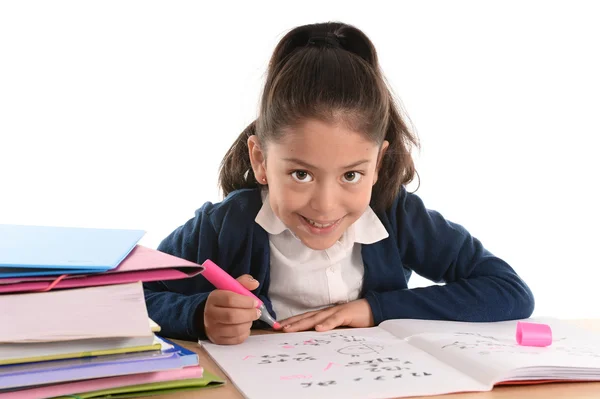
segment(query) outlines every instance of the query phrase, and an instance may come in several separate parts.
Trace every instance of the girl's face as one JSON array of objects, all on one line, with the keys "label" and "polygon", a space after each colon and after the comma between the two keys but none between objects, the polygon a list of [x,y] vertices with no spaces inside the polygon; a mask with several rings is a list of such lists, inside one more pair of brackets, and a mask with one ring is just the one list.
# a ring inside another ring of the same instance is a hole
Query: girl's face
[{"label": "girl's face", "polygon": [[291,231],[307,246],[316,250],[327,249],[336,243],[348,227],[358,219],[368,207],[371,197],[372,186],[376,183],[379,163],[388,145],[385,141],[381,148],[362,134],[348,129],[339,124],[333,125],[312,119],[297,127],[290,128],[280,141],[267,143],[266,152],[259,146],[255,136],[250,137],[248,144],[254,172],[260,183],[264,177],[268,183],[270,205],[274,212]]}]

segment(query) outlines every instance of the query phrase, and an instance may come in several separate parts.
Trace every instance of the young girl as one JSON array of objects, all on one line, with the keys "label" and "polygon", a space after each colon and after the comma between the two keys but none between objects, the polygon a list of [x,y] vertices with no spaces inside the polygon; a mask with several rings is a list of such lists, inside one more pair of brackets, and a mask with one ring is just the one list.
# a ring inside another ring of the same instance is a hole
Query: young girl
[{"label": "young girl", "polygon": [[[364,33],[352,26],[339,23],[324,23],[297,27],[284,36],[272,54],[258,118],[241,133],[224,158],[219,180],[226,197],[221,203],[205,203],[188,222],[171,233],[157,249],[201,264],[209,258],[258,296],[286,333],[311,329],[325,331],[339,326],[370,327],[388,319],[408,318],[471,321],[495,321],[530,317],[535,303],[531,291],[508,264],[485,249],[480,242],[459,225],[445,220],[439,213],[427,209],[418,196],[407,192],[404,186],[412,180],[415,172],[410,150],[416,142],[404,123],[382,76],[374,46]],[[264,327],[251,298],[216,288],[201,275],[194,278],[144,284],[149,316],[161,325],[165,336],[189,340],[208,339],[219,344],[238,344],[249,336],[251,327]],[[412,271],[433,281],[446,284],[413,289],[406,288]]]}]

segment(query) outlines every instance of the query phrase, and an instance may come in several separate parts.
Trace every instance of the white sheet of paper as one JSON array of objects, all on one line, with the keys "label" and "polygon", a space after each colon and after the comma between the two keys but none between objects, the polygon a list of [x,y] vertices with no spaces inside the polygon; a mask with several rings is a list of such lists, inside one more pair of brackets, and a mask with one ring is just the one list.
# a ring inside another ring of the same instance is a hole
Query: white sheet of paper
[{"label": "white sheet of paper", "polygon": [[201,343],[241,392],[248,398],[282,397],[286,399],[305,398],[383,398],[422,395],[432,395],[455,391],[473,391],[486,390],[490,388],[460,373],[407,343],[380,329],[351,329],[320,333],[316,332],[259,335],[250,337],[240,345],[222,346],[203,341]]}]

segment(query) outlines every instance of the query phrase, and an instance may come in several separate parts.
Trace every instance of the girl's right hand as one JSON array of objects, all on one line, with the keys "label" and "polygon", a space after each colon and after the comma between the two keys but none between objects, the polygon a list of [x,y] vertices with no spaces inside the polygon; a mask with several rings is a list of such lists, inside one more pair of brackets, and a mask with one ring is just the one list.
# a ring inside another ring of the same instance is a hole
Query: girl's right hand
[{"label": "girl's right hand", "polygon": [[[260,313],[256,306],[256,299],[229,291],[217,289],[211,292],[208,297],[205,305],[204,314],[204,324],[206,334],[209,340],[216,344],[228,345],[237,344],[244,342],[250,334],[252,323],[260,317]],[[242,275],[236,279],[246,288],[251,291],[257,289],[259,282],[249,275]]]}]

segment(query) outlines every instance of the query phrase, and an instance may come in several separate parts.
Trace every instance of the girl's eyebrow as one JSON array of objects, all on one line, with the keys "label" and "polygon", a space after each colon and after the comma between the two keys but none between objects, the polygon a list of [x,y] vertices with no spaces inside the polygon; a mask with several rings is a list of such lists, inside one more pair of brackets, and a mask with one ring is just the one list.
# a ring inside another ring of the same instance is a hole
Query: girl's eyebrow
[{"label": "girl's eyebrow", "polygon": [[[295,158],[284,158],[283,160],[285,161],[294,163],[308,169],[319,169],[319,168],[299,159]],[[342,167],[342,169],[350,169],[370,162],[370,160],[366,159],[364,159]]]}]

